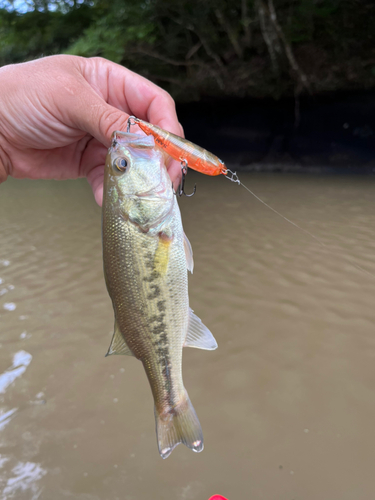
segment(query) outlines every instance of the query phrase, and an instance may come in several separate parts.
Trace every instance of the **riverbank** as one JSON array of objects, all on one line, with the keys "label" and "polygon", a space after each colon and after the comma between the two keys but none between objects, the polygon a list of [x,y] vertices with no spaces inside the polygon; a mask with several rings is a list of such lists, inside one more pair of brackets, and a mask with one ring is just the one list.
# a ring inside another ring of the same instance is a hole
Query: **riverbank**
[{"label": "riverbank", "polygon": [[375,92],[337,93],[317,97],[313,96],[302,97],[298,100],[287,98],[278,100],[268,99],[208,100],[202,102],[177,105],[177,110],[187,138],[213,152],[239,170],[248,171],[270,171],[324,173],[375,174]]}]

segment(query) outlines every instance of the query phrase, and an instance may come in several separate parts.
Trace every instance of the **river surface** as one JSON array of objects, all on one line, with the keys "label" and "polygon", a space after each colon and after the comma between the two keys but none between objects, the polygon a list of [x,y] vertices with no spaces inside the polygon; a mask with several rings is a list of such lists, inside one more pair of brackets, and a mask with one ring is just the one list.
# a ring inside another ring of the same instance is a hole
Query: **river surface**
[{"label": "river surface", "polygon": [[165,462],[158,454],[155,435],[152,395],[142,366],[136,359],[123,356],[105,357],[111,338],[114,317],[102,273],[100,209],[96,206],[87,181],[6,181],[0,189],[0,499],[33,500],[205,500],[217,492],[233,500],[368,500],[375,495],[375,177],[321,177],[241,174],[242,181],[265,201],[317,239],[282,219],[238,186],[224,179],[188,174],[186,191],[197,181],[197,195],[180,201],[185,228],[194,250],[195,269],[189,281],[191,307],[215,335],[220,347],[214,352],[184,349],[184,382],[201,421],[206,449],[197,455],[180,444]]}]

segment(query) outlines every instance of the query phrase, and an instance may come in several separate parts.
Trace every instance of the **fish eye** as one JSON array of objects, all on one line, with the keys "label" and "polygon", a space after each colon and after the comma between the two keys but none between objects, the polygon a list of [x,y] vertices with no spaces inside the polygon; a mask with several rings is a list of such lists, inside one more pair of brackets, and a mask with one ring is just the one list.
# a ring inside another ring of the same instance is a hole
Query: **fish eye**
[{"label": "fish eye", "polygon": [[122,158],[118,158],[114,161],[114,165],[117,170],[121,172],[125,172],[127,168],[128,163],[126,159]]}]

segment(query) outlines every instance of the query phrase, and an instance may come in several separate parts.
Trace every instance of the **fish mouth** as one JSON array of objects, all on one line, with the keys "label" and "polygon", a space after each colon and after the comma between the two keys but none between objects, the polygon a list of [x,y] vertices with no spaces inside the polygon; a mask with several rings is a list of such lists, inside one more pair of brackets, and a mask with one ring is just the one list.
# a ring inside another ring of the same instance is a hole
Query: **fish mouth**
[{"label": "fish mouth", "polygon": [[153,136],[141,135],[128,132],[114,131],[111,138],[111,148],[114,152],[119,144],[120,146],[124,145],[133,147],[144,148],[152,148],[155,146],[155,142]]}]

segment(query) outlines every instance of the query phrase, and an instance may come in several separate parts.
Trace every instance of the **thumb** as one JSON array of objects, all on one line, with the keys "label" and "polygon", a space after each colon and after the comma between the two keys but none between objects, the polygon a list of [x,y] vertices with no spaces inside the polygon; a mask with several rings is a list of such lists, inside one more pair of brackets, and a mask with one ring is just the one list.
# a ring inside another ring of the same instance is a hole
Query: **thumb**
[{"label": "thumb", "polygon": [[107,148],[110,146],[112,133],[117,130],[120,131],[125,131],[127,127],[128,114],[105,102],[105,100],[94,91],[90,85],[85,82],[85,92],[79,95],[79,102],[71,110],[72,115],[71,118],[74,124],[77,128],[86,132],[96,139]]}]

